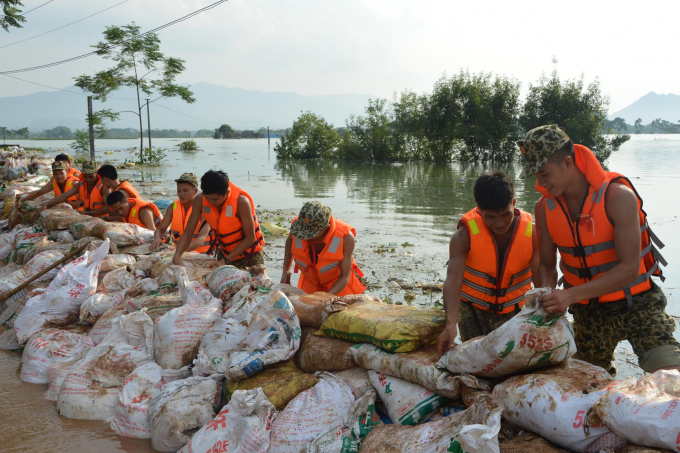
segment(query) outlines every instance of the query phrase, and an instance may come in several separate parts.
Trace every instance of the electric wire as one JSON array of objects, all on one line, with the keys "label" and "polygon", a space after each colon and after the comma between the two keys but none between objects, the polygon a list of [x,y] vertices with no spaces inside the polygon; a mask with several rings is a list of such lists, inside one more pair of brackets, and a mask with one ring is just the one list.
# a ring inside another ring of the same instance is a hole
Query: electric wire
[{"label": "electric wire", "polygon": [[55,0],[50,0],[28,11],[20,13],[22,14],[20,15],[25,15],[42,7],[50,3]]}]

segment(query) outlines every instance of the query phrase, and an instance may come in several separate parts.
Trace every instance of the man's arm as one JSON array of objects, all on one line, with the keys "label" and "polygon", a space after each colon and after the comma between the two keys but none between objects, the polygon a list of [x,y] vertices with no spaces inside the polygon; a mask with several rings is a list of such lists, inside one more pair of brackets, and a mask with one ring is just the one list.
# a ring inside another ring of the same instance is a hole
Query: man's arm
[{"label": "man's arm", "polygon": [[[197,237],[193,239],[187,251],[193,251],[203,246],[204,246],[206,240],[210,231],[210,227],[206,222],[198,233]],[[202,215],[200,221],[204,220]],[[185,233],[186,234],[189,230],[186,230]],[[193,236],[193,234],[190,235]]]},{"label": "man's arm", "polygon": [[17,197],[17,200],[21,202],[28,201],[32,200],[39,197],[39,196],[47,194],[53,191],[53,185],[52,179],[47,183],[43,187],[39,189]]},{"label": "man's arm", "polygon": [[539,206],[543,202],[542,198],[536,205],[536,219],[537,233],[536,244],[538,244],[538,265],[535,273],[533,266],[534,259],[532,254],[532,267],[534,288],[545,287],[556,288],[558,278],[557,265],[557,247],[553,241],[548,230],[544,207]]},{"label": "man's arm", "polygon": [[163,241],[163,237],[165,234],[172,221],[172,214],[174,210],[173,205],[174,204],[170,204],[166,211],[165,215],[161,221],[158,225],[154,233],[154,239],[150,247],[150,250],[156,250],[160,246]]},{"label": "man's arm", "polygon": [[155,232],[156,228],[154,224],[153,213],[151,208],[144,208],[140,210],[139,215],[139,219],[142,224],[148,229]]},{"label": "man's arm", "polygon": [[532,272],[532,278],[534,285],[534,287],[538,287],[535,278],[533,278],[534,275],[537,275],[540,263],[540,256],[538,239],[538,235],[536,229],[537,227],[535,223],[532,226],[532,254],[530,264]]},{"label": "man's arm", "polygon": [[74,187],[67,191],[55,197],[47,202],[43,204],[45,210],[51,207],[61,203],[66,202],[68,198],[79,195],[79,186],[84,183],[77,183]]},{"label": "man's arm", "polygon": [[340,271],[340,276],[331,287],[328,292],[335,295],[341,292],[348,284],[351,276],[352,268],[352,258],[355,245],[355,238],[351,233],[343,237],[343,258],[340,263],[339,267]]},{"label": "man's arm", "polygon": [[284,249],[284,253],[283,270],[282,277],[280,283],[290,284],[292,272],[291,271],[291,267],[293,259],[291,249],[292,251],[292,247],[293,235],[289,234],[286,241]]},{"label": "man's arm", "polygon": [[234,250],[225,257],[227,261],[232,261],[243,253],[252,246],[255,240],[255,229],[251,204],[246,196],[240,195],[237,201],[237,214],[241,222],[244,238],[237,245]]},{"label": "man's arm", "polygon": [[455,232],[450,241],[449,248],[449,260],[447,270],[447,274],[443,288],[443,301],[446,317],[446,325],[444,331],[440,334],[437,345],[437,352],[440,357],[444,355],[448,350],[454,347],[454,341],[458,333],[457,328],[457,319],[461,301],[460,294],[467,255],[470,248],[470,240],[467,228],[461,227]]},{"label": "man's arm", "polygon": [[87,210],[83,211],[83,214],[92,216],[105,215],[110,212],[106,201],[107,196],[112,192],[106,187],[102,187],[101,192],[103,204],[103,207],[93,210]]},{"label": "man's arm", "polygon": [[[203,195],[199,193],[194,200],[190,217],[185,227],[185,231],[195,231],[199,221],[202,216],[203,202]],[[184,253],[188,250],[192,240],[191,234],[184,234],[181,238],[172,260],[173,264],[178,265],[183,265],[181,258]]]},{"label": "man's arm", "polygon": [[612,269],[602,274],[597,278],[586,283],[561,291],[557,291],[542,297],[543,307],[549,312],[562,312],[570,305],[577,302],[594,298],[620,290],[625,286],[633,282],[638,275],[640,263],[641,240],[637,198],[634,192],[629,187],[616,183],[609,186],[605,198],[605,208],[607,215],[614,226],[614,238],[617,263]]}]

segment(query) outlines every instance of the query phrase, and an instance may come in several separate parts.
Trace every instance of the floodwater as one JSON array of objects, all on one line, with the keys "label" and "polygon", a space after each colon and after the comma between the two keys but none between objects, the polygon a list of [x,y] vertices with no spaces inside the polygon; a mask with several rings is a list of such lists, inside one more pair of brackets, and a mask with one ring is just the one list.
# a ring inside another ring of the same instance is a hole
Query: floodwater
[{"label": "floodwater", "polygon": [[[352,224],[357,230],[357,261],[373,284],[386,286],[387,278],[393,276],[430,282],[443,281],[448,241],[462,215],[474,206],[472,190],[475,179],[481,174],[497,168],[488,165],[438,164],[418,162],[399,164],[366,164],[323,162],[278,162],[274,153],[275,139],[269,147],[266,139],[250,140],[225,140],[197,139],[201,152],[186,154],[172,149],[180,139],[154,139],[152,145],[169,148],[167,160],[162,167],[141,170],[133,169],[122,172],[124,179],[131,179],[148,199],[174,199],[174,179],[187,170],[200,175],[211,168],[225,170],[234,182],[249,192],[261,210],[284,210],[283,225],[308,200],[317,199],[332,207],[334,215]],[[53,452],[90,451],[122,451],[135,452],[152,451],[149,441],[131,440],[114,435],[104,422],[85,422],[66,419],[57,415],[53,404],[42,399],[47,386],[22,383],[17,377],[21,354],[0,351],[0,419],[6,423],[0,437],[0,451],[35,452],[47,449]],[[666,245],[662,252],[670,264],[665,271],[666,281],[660,284],[669,299],[668,313],[680,316],[679,268],[673,258],[680,255],[680,238],[677,233],[680,208],[675,203],[677,170],[680,166],[680,135],[635,135],[609,160],[608,169],[628,175],[641,196],[652,227]],[[126,150],[139,142],[133,140],[98,140],[97,150],[112,150],[111,155],[97,151],[97,160],[119,163],[134,156]],[[533,188],[535,179],[516,181],[518,207],[531,212],[538,195]],[[280,263],[282,256],[281,242],[272,241],[270,276],[277,280],[281,274]],[[68,141],[24,141],[22,145],[56,149],[68,148]],[[499,168],[515,178],[519,175],[520,166],[509,165]],[[385,254],[373,253],[381,245],[396,251]],[[383,296],[387,290],[377,289],[375,293]]]}]

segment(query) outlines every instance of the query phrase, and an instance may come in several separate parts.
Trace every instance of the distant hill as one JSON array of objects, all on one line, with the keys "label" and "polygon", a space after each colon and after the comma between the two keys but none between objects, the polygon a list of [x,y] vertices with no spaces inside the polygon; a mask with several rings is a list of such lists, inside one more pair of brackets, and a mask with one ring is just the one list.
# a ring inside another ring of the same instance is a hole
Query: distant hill
[{"label": "distant hill", "polygon": [[643,124],[647,124],[658,118],[660,118],[675,123],[680,122],[680,95],[670,94],[659,94],[651,92],[642,97],[629,106],[621,110],[611,114],[608,118],[613,119],[617,117],[621,117],[625,119],[628,124],[633,124],[640,117]]},{"label": "distant hill", "polygon": [[[337,127],[343,126],[350,114],[361,115],[371,96],[354,94],[306,96],[291,92],[269,92],[248,90],[204,83],[198,83],[191,86],[196,102],[190,105],[176,99],[161,99],[151,106],[151,129],[213,129],[226,122],[235,129],[258,129],[262,127],[283,128],[290,127],[301,112],[309,110],[322,116]],[[85,128],[85,116],[87,112],[86,96],[60,91],[45,91],[24,96],[0,98],[0,126],[12,128],[28,127],[33,132],[64,125],[72,129]],[[105,103],[94,102],[94,109],[108,108],[115,111],[136,110],[136,100],[127,100],[110,99]],[[124,128],[129,127],[140,129],[137,115],[122,112],[119,120],[109,127]],[[136,99],[135,91],[125,89],[112,94],[111,98]],[[77,87],[66,87],[70,91],[81,92]],[[143,109],[144,128],[146,128],[146,110]],[[160,106],[180,112],[187,116],[165,109]]]}]

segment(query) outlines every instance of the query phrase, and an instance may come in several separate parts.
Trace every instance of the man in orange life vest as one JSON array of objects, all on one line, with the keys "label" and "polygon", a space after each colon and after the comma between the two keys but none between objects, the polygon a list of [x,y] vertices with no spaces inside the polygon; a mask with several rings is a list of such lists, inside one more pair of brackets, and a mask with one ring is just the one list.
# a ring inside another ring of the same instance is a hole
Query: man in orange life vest
[{"label": "man in orange life vest", "polygon": [[291,264],[295,263],[295,272],[302,271],[297,287],[308,293],[322,291],[341,296],[352,294],[362,294],[367,287],[359,279],[364,275],[353,260],[356,232],[352,226],[332,216],[330,208],[317,201],[311,201],[304,204],[298,217],[293,220],[290,233],[286,242],[281,283],[291,284]]},{"label": "man in orange life vest", "polygon": [[132,198],[126,198],[124,194],[120,191],[116,191],[109,194],[106,200],[110,210],[122,217],[123,222],[137,225],[155,232],[157,226],[163,218],[159,209],[153,202]]},{"label": "man in orange life vest", "polygon": [[[41,188],[23,195],[17,195],[17,202],[29,201],[51,192],[56,196],[60,195],[71,190],[78,182],[77,178],[68,174],[69,165],[62,161],[55,161],[52,165],[53,178]],[[72,207],[76,208],[81,204],[76,195],[70,197],[67,201]]]},{"label": "man in orange life vest", "polygon": [[[198,226],[202,216],[206,220],[214,235],[214,243],[217,248],[217,261],[223,260],[227,264],[242,268],[259,264],[264,264],[264,253],[263,248],[265,241],[256,216],[254,202],[248,193],[231,182],[227,174],[221,171],[210,170],[201,177],[201,189],[202,193],[197,195],[193,203],[191,214],[185,228],[189,231],[195,231]],[[173,264],[182,265],[181,256],[188,250],[192,240],[191,235],[182,235],[173,258]]]},{"label": "man in orange life vest", "polygon": [[[122,182],[118,180],[118,174],[116,169],[113,165],[107,164],[102,166],[101,166],[97,173],[104,187],[108,189],[112,193],[116,191],[120,191],[124,194],[126,198],[142,199],[139,193],[127,180]],[[108,216],[103,217],[103,220],[110,222],[124,222],[123,218],[116,214],[110,213]],[[109,207],[107,203],[106,207],[108,211]]]},{"label": "man in orange life vest", "polygon": [[643,370],[650,372],[660,369],[680,369],[680,343],[674,339],[675,321],[665,313],[666,299],[660,288],[651,279],[652,275],[662,277],[659,264],[667,264],[654,245],[664,247],[648,226],[646,213],[642,209],[642,201],[632,184],[625,176],[604,170],[592,152],[584,146],[575,144],[562,129],[554,124],[532,129],[518,144],[525,160],[522,177],[537,176],[537,190],[545,196],[537,203],[536,212],[540,249],[540,262],[535,278],[536,286],[557,286],[556,254],[559,250],[563,289],[542,297],[542,303],[547,312],[558,313],[569,309],[574,317],[574,333],[578,352],[576,357],[603,367],[613,374],[617,371],[613,363],[615,348],[620,341],[629,340]]},{"label": "man in orange life vest", "polygon": [[[186,231],[186,225],[193,209],[193,203],[198,193],[198,178],[192,173],[184,173],[176,180],[178,199],[173,202],[167,209],[162,221],[158,224],[150,250],[156,250],[164,240],[165,233],[170,227],[170,232],[165,239],[166,242],[177,244]],[[210,227],[204,219],[193,233],[191,243],[186,251],[195,251],[199,253],[207,253],[210,247],[210,243],[207,239],[210,231]]]},{"label": "man in orange life vest", "polygon": [[532,270],[538,263],[538,254],[534,246],[536,242],[531,214],[517,209],[513,182],[504,172],[496,172],[478,177],[474,187],[474,196],[477,206],[463,216],[449,243],[449,260],[443,296],[447,324],[438,341],[437,349],[440,356],[453,347],[459,329],[462,341],[489,334],[513,317],[524,306],[525,293],[531,288]]},{"label": "man in orange life vest", "polygon": [[109,190],[103,186],[97,175],[98,165],[95,161],[85,161],[82,167],[82,174],[77,183],[70,189],[42,205],[40,210],[49,208],[65,201],[77,195],[78,201],[76,209],[83,214],[91,216],[100,217],[109,212],[105,205],[105,198],[109,194]]}]

